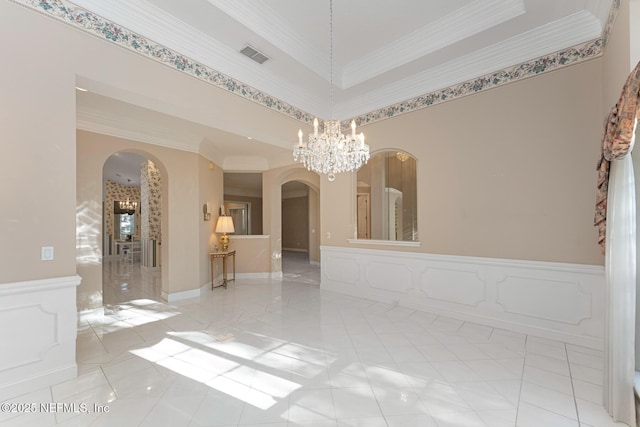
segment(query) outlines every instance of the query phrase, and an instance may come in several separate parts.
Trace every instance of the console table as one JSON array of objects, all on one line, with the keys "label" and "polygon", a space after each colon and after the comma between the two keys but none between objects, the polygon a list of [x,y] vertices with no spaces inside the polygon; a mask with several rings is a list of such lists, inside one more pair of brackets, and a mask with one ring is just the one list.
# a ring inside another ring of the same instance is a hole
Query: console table
[{"label": "console table", "polygon": [[235,256],[236,252],[234,249],[233,251],[219,252],[213,252],[209,253],[210,258],[211,276],[211,288],[214,289],[214,263],[216,259],[222,259],[223,273],[223,282],[221,286],[227,287],[228,280],[227,275],[228,268],[227,267],[227,261],[229,257],[233,257],[233,279],[229,280],[235,280]]}]

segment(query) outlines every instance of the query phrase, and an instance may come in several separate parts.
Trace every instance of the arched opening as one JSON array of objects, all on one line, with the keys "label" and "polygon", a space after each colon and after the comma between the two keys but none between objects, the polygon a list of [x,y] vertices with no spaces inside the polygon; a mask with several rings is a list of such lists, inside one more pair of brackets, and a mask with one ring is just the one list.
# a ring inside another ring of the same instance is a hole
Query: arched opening
[{"label": "arched opening", "polygon": [[281,184],[281,217],[282,267],[283,277],[293,276],[298,278],[304,274],[305,280],[319,285],[319,261],[316,254],[318,244],[317,231],[319,220],[319,213],[318,192],[302,181],[292,180]]},{"label": "arched opening", "polygon": [[283,185],[289,182],[296,181],[308,185],[309,197],[309,209],[310,215],[308,228],[309,236],[309,264],[318,265],[320,261],[320,237],[321,233],[320,226],[320,180],[318,175],[299,167],[288,167],[280,169],[263,172],[263,187],[265,195],[264,202],[264,233],[270,236],[271,272],[273,276],[282,275],[282,237],[288,228],[288,224],[283,224],[282,207]]},{"label": "arched opening", "polygon": [[162,195],[163,177],[156,160],[144,153],[123,151],[112,154],[103,165],[102,195],[103,207],[102,236],[103,265],[102,270],[102,302],[106,305],[120,303],[136,299],[160,300],[162,292],[161,265],[161,255],[163,212],[163,199]]},{"label": "arched opening", "polygon": [[393,241],[418,241],[417,212],[417,177],[416,158],[410,154],[403,151],[393,150],[384,150],[372,155],[368,163],[358,170],[357,174],[356,195],[356,213],[357,239]]}]

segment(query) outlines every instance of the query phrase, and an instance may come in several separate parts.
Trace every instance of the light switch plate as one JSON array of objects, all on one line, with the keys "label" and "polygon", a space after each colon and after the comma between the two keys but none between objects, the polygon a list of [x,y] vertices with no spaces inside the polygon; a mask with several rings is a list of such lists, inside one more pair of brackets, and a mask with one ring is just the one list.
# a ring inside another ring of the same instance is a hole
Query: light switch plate
[{"label": "light switch plate", "polygon": [[54,248],[52,247],[42,247],[41,250],[41,260],[53,260],[54,258]]}]

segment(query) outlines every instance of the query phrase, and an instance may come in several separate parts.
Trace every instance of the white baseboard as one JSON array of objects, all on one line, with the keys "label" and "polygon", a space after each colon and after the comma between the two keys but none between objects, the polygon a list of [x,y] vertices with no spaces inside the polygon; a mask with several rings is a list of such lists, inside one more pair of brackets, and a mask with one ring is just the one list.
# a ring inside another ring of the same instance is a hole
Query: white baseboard
[{"label": "white baseboard", "polygon": [[419,253],[322,246],[321,289],[328,290],[425,311],[462,320],[599,349],[603,349],[605,280],[603,266],[471,257],[438,255]]},{"label": "white baseboard", "polygon": [[[282,272],[258,272],[254,273],[237,273],[236,276],[237,279],[263,279],[278,278],[282,277]],[[229,276],[232,277],[232,275]]]},{"label": "white baseboard", "polygon": [[71,276],[12,283],[0,284],[0,342],[3,348],[0,360],[0,401],[1,401],[77,377],[76,352],[77,319],[76,296],[76,288],[81,282],[80,276]]},{"label": "white baseboard", "polygon": [[[169,303],[181,300],[200,297],[205,292],[211,289],[211,280],[204,285],[196,289],[172,293],[167,294],[163,291],[161,294],[161,298]],[[246,273],[236,273],[236,279],[279,279],[283,278],[283,274],[281,270],[280,272],[268,272]],[[222,275],[218,275],[214,280],[214,289],[221,286],[222,281]],[[228,275],[229,286],[233,286],[233,273]]]},{"label": "white baseboard", "polygon": [[168,293],[162,292],[161,298],[169,303],[173,302],[192,298],[196,298],[200,297],[204,289],[210,288],[210,282],[209,282],[201,287],[195,289],[184,291],[177,292],[173,293]]}]

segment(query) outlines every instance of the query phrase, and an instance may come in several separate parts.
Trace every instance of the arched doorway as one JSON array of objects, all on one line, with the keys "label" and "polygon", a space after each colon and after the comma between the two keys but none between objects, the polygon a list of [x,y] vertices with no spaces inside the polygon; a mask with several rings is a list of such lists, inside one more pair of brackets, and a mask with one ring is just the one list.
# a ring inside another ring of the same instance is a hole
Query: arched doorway
[{"label": "arched doorway", "polygon": [[319,219],[319,202],[318,192],[304,182],[296,180],[292,180],[282,183],[281,188],[281,213],[282,271],[284,279],[295,278],[299,280],[304,276],[304,281],[310,283],[319,285],[318,233]]},{"label": "arched doorway", "polygon": [[102,288],[103,304],[108,305],[139,299],[161,300],[161,268],[160,247],[162,240],[161,224],[162,220],[162,174],[152,159],[143,153],[122,151],[113,154],[105,162],[103,168],[103,222],[103,238],[102,247],[103,251]]}]

